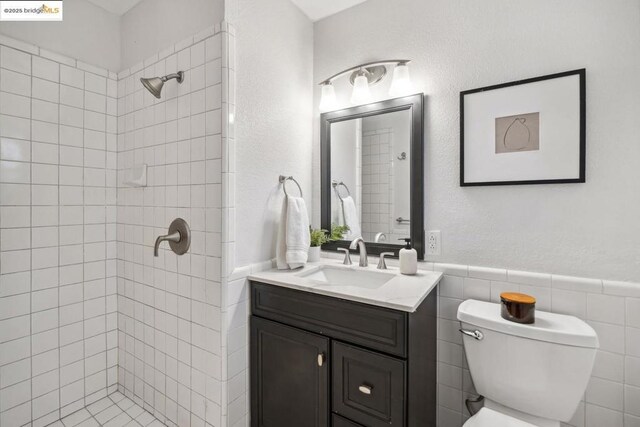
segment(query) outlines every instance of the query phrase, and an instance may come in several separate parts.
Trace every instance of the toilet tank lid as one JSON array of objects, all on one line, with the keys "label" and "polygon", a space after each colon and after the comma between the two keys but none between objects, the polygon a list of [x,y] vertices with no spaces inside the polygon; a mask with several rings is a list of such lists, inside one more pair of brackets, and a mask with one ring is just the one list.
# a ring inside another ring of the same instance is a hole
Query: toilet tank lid
[{"label": "toilet tank lid", "polygon": [[597,333],[588,324],[574,316],[546,312],[536,310],[534,324],[519,324],[501,318],[501,308],[500,304],[491,303],[469,299],[460,304],[457,314],[458,320],[468,324],[498,332],[530,339],[565,345],[593,348],[599,348]]}]

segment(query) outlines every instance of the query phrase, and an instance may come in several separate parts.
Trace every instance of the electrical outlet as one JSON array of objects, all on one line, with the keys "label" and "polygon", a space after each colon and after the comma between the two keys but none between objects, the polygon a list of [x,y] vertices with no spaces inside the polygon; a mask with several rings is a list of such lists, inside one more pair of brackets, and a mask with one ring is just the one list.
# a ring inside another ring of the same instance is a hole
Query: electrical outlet
[{"label": "electrical outlet", "polygon": [[441,232],[437,230],[427,231],[427,255],[441,255]]}]

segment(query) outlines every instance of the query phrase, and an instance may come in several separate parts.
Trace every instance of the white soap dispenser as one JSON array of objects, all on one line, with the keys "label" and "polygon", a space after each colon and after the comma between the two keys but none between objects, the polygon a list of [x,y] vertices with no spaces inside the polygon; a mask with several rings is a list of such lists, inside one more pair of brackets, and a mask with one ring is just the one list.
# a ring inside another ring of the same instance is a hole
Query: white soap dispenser
[{"label": "white soap dispenser", "polygon": [[398,240],[403,240],[407,243],[405,247],[399,251],[399,255],[400,273],[407,275],[415,275],[417,272],[417,251],[411,247],[411,238],[407,238]]}]

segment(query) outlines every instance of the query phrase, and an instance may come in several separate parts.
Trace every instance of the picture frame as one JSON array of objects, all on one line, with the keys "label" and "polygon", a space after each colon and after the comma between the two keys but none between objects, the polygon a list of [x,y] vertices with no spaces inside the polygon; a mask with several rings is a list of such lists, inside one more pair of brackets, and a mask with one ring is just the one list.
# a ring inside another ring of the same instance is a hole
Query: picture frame
[{"label": "picture frame", "polygon": [[464,91],[460,93],[460,187],[480,186],[585,183],[586,175],[586,69],[570,71]]}]

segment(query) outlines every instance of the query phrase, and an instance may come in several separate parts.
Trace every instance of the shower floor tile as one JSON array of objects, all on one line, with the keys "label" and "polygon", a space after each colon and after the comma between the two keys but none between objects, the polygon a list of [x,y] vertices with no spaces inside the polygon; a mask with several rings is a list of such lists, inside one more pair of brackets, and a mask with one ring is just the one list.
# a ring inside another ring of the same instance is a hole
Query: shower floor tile
[{"label": "shower floor tile", "polygon": [[165,427],[165,425],[130,399],[119,392],[116,392],[74,413],[51,425],[50,427]]}]

